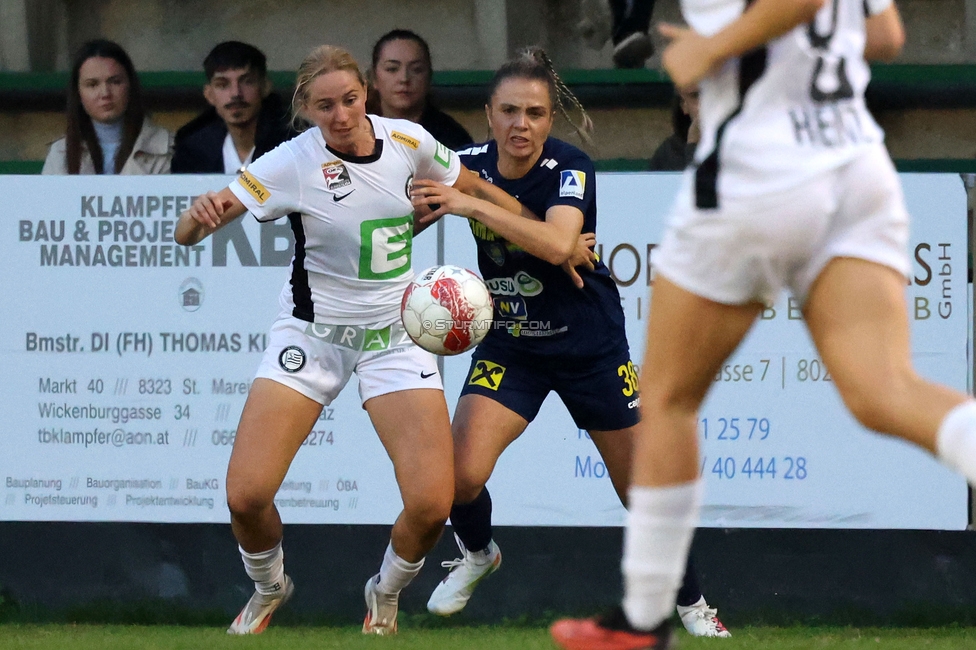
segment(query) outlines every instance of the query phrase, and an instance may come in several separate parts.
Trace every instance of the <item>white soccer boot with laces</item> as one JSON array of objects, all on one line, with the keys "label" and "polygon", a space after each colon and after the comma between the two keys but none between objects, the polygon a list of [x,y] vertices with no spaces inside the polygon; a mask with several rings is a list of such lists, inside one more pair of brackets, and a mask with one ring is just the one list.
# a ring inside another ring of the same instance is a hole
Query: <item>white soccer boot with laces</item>
[{"label": "white soccer boot with laces", "polygon": [[400,594],[386,594],[378,591],[376,587],[381,577],[377,574],[369,579],[365,586],[365,598],[367,611],[362,630],[363,634],[388,635],[395,635],[397,631],[398,598]]},{"label": "white soccer boot with laces", "polygon": [[283,588],[275,594],[265,595],[256,591],[227,630],[228,634],[236,635],[259,634],[265,630],[270,622],[272,614],[282,605],[288,601],[294,592],[294,585],[291,579],[285,574]]},{"label": "white soccer boot with laces", "polygon": [[502,558],[498,546],[492,540],[486,550],[472,553],[465,548],[459,537],[455,533],[455,539],[463,557],[450,561],[441,562],[443,567],[450,569],[449,573],[436,587],[427,604],[428,611],[436,615],[447,616],[461,611],[466,605],[478,583],[497,570],[501,563]]},{"label": "white soccer boot with laces", "polygon": [[676,609],[685,628],[692,636],[728,638],[731,634],[717,616],[717,609],[709,607],[703,597],[696,604],[687,607],[678,605]]}]

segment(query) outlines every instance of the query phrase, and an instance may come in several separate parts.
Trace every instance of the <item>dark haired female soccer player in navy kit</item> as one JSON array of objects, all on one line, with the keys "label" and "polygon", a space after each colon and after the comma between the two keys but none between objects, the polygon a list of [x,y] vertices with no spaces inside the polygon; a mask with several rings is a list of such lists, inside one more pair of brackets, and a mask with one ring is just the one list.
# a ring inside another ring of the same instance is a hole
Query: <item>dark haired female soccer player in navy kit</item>
[{"label": "dark haired female soccer player in navy kit", "polygon": [[[487,114],[494,141],[458,152],[465,166],[512,195],[543,220],[535,221],[513,214],[485,214],[479,201],[432,181],[416,181],[413,189],[416,204],[440,204],[425,223],[448,213],[468,217],[478,248],[479,268],[496,301],[495,326],[477,348],[453,420],[456,489],[451,518],[463,557],[445,565],[453,569],[431,596],[427,608],[435,614],[450,615],[464,608],[477,583],[500,566],[501,554],[492,539],[490,497],[485,485],[500,455],[533,421],[550,390],[558,393],[579,428],[587,430],[607,466],[614,488],[623,501],[629,480],[633,428],[639,420],[638,375],[630,358],[619,294],[607,268],[599,260],[585,273],[582,289],[575,286],[569,263],[582,233],[596,233],[595,171],[590,158],[578,148],[549,136],[556,109],[566,115],[564,100],[583,110],[553,70],[548,57],[540,50],[530,50],[504,65],[493,78]],[[677,606],[689,632],[699,636],[730,636],[700,593],[692,570],[688,570]],[[503,299],[510,313],[500,313],[499,304]]]}]

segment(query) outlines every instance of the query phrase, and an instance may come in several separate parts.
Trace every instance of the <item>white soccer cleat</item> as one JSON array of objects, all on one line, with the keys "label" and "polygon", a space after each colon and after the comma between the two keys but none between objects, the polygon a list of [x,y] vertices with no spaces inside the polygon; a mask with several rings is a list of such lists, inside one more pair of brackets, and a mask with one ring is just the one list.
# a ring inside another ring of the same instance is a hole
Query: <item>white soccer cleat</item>
[{"label": "white soccer cleat", "polygon": [[436,615],[447,616],[461,611],[466,605],[478,583],[497,570],[502,559],[499,547],[492,541],[486,550],[473,553],[468,551],[455,533],[455,538],[463,557],[450,561],[441,562],[443,567],[450,569],[449,573],[436,587],[427,604],[428,611]]},{"label": "white soccer cleat", "polygon": [[270,622],[273,613],[282,605],[289,600],[294,591],[294,585],[291,579],[285,574],[283,588],[277,593],[269,595],[263,595],[256,591],[235,619],[227,631],[228,634],[236,635],[259,634],[265,630]]},{"label": "white soccer cleat", "polygon": [[376,590],[380,577],[378,573],[369,579],[365,586],[365,599],[367,610],[362,629],[363,634],[388,635],[395,635],[397,631],[398,600],[399,594],[385,594]]},{"label": "white soccer cleat", "polygon": [[731,634],[717,616],[717,609],[709,607],[703,597],[697,603],[687,607],[678,605],[676,609],[685,628],[691,636],[702,637],[708,637],[729,638]]}]

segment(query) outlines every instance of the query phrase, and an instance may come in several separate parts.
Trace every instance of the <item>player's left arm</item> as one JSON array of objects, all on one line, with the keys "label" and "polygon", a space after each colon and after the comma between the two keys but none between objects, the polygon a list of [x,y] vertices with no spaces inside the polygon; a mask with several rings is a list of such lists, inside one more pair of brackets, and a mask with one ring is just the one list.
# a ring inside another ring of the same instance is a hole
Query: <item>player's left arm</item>
[{"label": "player's left arm", "polygon": [[414,182],[412,193],[414,205],[438,205],[428,218],[433,220],[447,214],[453,214],[478,221],[503,238],[517,245],[530,254],[558,266],[569,260],[576,247],[583,224],[583,212],[571,205],[554,205],[547,209],[544,221],[522,216],[486,200],[469,195],[453,187],[427,180]]},{"label": "player's left arm", "polygon": [[800,25],[810,22],[824,4],[824,0],[755,0],[740,16],[713,35],[705,36],[692,29],[670,24],[660,24],[658,30],[670,43],[662,55],[662,62],[675,85],[680,88],[692,88],[728,59],[738,57],[779,37]]},{"label": "player's left arm", "polygon": [[[478,174],[461,165],[461,172],[452,187],[465,194],[478,199],[492,203],[502,209],[536,221],[542,221],[539,217],[529,210],[516,199],[500,188],[480,178]],[[414,201],[415,211],[414,232],[415,236],[439,220],[443,214],[434,214],[439,205],[435,203],[418,203]],[[433,181],[423,179],[413,182],[416,188],[428,187]]]},{"label": "player's left arm", "polygon": [[500,188],[484,180],[475,172],[471,172],[462,165],[460,174],[452,187],[463,193],[478,199],[489,202],[507,211],[533,220],[540,221],[539,217],[529,210],[516,199]]},{"label": "player's left arm", "polygon": [[866,42],[863,57],[869,61],[890,61],[894,59],[900,54],[905,42],[905,30],[900,14],[894,2],[890,1],[883,9],[884,1],[873,0],[864,4],[870,13],[865,19],[866,35]]}]

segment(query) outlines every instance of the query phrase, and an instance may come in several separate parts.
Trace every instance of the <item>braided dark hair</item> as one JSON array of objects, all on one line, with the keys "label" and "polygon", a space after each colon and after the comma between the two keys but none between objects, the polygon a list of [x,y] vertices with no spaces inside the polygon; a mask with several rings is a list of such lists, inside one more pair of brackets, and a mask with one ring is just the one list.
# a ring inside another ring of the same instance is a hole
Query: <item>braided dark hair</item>
[{"label": "braided dark hair", "polygon": [[[592,145],[593,122],[580,102],[556,71],[551,60],[545,50],[540,47],[528,47],[519,52],[516,57],[503,64],[494,75],[489,85],[489,98],[493,99],[498,88],[503,81],[510,78],[517,78],[542,81],[546,83],[554,110],[563,116],[583,141]],[[580,119],[578,124],[571,116],[572,109],[579,111]]]}]

